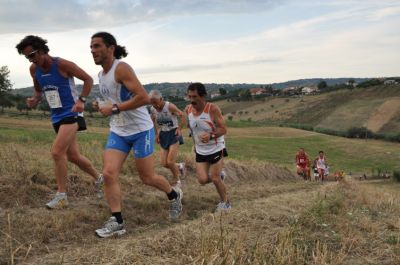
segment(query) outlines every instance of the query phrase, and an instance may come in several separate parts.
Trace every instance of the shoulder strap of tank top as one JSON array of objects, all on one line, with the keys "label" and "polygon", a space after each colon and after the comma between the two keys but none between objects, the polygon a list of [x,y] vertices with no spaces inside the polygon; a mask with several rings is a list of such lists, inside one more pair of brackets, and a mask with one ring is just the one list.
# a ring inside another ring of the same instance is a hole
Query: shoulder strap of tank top
[{"label": "shoulder strap of tank top", "polygon": [[209,114],[211,106],[211,103],[207,102],[203,112]]}]

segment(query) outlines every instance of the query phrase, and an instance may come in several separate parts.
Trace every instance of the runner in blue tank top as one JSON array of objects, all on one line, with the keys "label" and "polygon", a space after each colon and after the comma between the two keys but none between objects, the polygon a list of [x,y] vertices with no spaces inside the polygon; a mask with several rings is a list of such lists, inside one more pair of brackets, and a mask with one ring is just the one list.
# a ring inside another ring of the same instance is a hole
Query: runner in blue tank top
[{"label": "runner in blue tank top", "polygon": [[[31,62],[30,71],[33,80],[34,88],[34,92],[33,96],[27,99],[27,105],[31,108],[36,106],[42,98],[43,93],[47,101],[51,110],[51,118],[56,135],[51,152],[54,163],[54,172],[58,185],[58,189],[55,197],[45,205],[50,209],[64,207],[68,205],[66,190],[67,166],[67,161],[72,162],[85,172],[92,176],[95,181],[98,197],[102,196],[102,188],[103,178],[98,173],[92,164],[85,156],[81,155],[79,151],[76,137],[77,131],[86,129],[86,125],[83,116],[84,104],[93,84],[92,78],[74,63],[61,58],[52,57],[48,54],[49,50],[45,40],[40,37],[29,35],[24,38],[16,47],[19,54],[23,55]],[[81,95],[79,95],[74,82],[74,76],[84,82]]]}]

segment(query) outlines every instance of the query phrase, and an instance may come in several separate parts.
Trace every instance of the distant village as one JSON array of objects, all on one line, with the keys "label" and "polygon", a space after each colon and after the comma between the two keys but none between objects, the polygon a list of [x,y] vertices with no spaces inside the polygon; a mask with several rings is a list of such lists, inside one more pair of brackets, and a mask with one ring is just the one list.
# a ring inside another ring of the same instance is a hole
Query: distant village
[{"label": "distant village", "polygon": [[[267,85],[258,87],[243,89],[237,89],[236,92],[238,92],[236,96],[243,98],[250,97],[253,99],[274,96],[291,96],[310,95],[314,95],[335,90],[344,89],[344,88],[348,89],[367,87],[377,85],[386,85],[384,86],[396,85],[400,83],[400,79],[377,78],[358,83],[351,79],[346,82],[342,84],[338,84],[333,86],[328,86],[325,81],[321,81],[317,84],[301,86],[288,86],[282,89],[274,89],[271,85]],[[226,97],[231,98],[236,91],[232,91],[228,92],[220,88],[219,91],[214,91],[210,94],[210,98],[216,100],[222,97]]]}]

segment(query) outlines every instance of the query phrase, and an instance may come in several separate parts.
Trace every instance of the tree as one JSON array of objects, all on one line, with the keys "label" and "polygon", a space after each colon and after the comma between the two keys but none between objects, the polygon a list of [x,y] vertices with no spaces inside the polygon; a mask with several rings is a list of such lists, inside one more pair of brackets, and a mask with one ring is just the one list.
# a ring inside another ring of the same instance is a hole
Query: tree
[{"label": "tree", "polygon": [[45,100],[43,100],[39,103],[38,108],[39,110],[43,111],[43,116],[47,115],[46,114],[46,112],[50,112],[50,106],[49,106],[47,101]]},{"label": "tree", "polygon": [[327,88],[327,84],[326,81],[323,80],[318,83],[318,88],[319,90],[323,90],[323,89]]},{"label": "tree", "polygon": [[226,89],[223,88],[219,88],[220,95],[226,95],[227,93]]},{"label": "tree", "polygon": [[9,98],[9,91],[12,89],[12,85],[9,76],[10,71],[9,71],[7,66],[2,66],[0,69],[0,105],[3,113],[4,107],[9,107],[14,106],[12,102]]}]

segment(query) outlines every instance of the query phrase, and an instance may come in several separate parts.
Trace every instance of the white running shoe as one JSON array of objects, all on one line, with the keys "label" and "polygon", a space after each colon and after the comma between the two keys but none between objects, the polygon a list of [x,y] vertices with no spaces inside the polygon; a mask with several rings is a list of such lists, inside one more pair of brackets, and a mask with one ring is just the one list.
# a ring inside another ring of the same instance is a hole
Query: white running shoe
[{"label": "white running shoe", "polygon": [[221,170],[220,177],[222,181],[224,181],[226,176],[226,174],[224,170]]},{"label": "white running shoe", "polygon": [[120,224],[117,221],[116,217],[112,216],[103,224],[105,225],[101,228],[96,230],[95,232],[98,237],[105,238],[115,235],[118,236],[122,235],[126,233],[126,231],[124,228],[124,223]]},{"label": "white running shoe", "polygon": [[180,189],[182,188],[182,184],[181,180],[179,180],[172,186],[175,187],[176,187]]},{"label": "white running shoe", "polygon": [[61,193],[57,192],[54,198],[46,204],[46,207],[49,209],[55,209],[64,208],[68,206],[68,201],[66,193]]},{"label": "white running shoe", "polygon": [[182,178],[186,177],[186,167],[184,162],[182,162],[178,164],[178,168],[181,175],[181,179]]},{"label": "white running shoe", "polygon": [[[226,174],[224,170],[221,170],[220,174],[220,178],[223,183],[226,177]],[[209,174],[208,177],[209,182],[212,182],[211,176]]]},{"label": "white running shoe", "polygon": [[217,208],[216,206],[215,212],[218,212],[228,210],[232,208],[232,207],[230,203],[231,202],[220,202],[219,204],[218,202]]},{"label": "white running shoe", "polygon": [[98,197],[99,199],[103,197],[104,195],[104,177],[101,173],[98,178],[95,182],[95,187],[97,199]]},{"label": "white running shoe", "polygon": [[176,221],[178,219],[182,212],[183,207],[182,204],[183,193],[181,189],[178,187],[173,187],[173,188],[176,192],[178,195],[178,197],[177,198],[170,201],[171,203],[170,205],[169,216],[172,221]]}]

